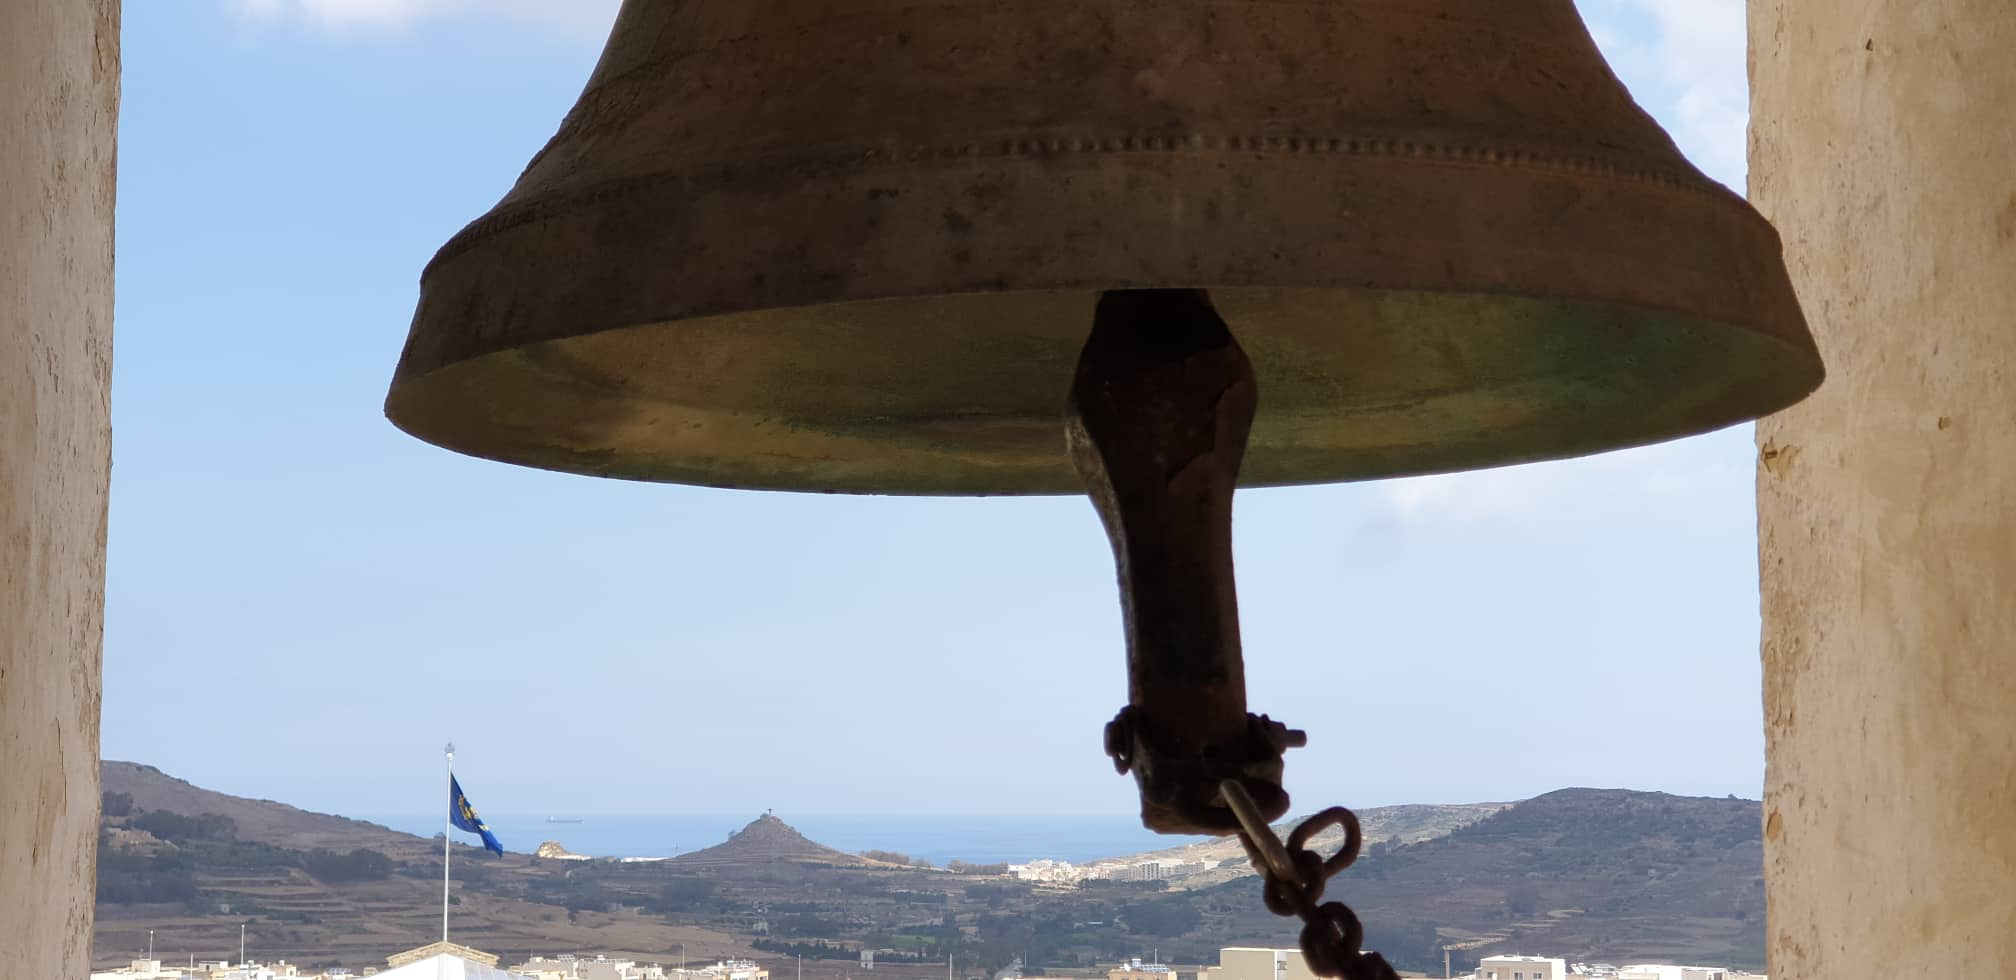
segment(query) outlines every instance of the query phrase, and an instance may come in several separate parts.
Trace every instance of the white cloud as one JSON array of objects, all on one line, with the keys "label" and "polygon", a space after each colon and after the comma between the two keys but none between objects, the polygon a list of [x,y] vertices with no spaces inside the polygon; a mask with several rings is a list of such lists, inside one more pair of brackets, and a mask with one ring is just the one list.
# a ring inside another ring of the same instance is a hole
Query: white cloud
[{"label": "white cloud", "polygon": [[1637,83],[1641,102],[1661,120],[1684,150],[1710,176],[1740,190],[1746,170],[1747,82],[1747,26],[1744,0],[1580,0],[1592,32],[1618,72]]},{"label": "white cloud", "polygon": [[590,30],[607,30],[620,0],[229,0],[242,15],[261,20],[295,19],[334,29],[400,28],[425,20],[447,17],[476,17],[495,20],[512,20]]},{"label": "white cloud", "polygon": [[1746,130],[1748,118],[1746,13],[1744,0],[1635,0],[1659,25],[1658,48],[1664,69],[1679,89],[1677,105],[1679,136],[1693,152],[1701,154],[1705,170],[1732,186],[1741,187],[1746,161]]},{"label": "white cloud", "polygon": [[1746,493],[1751,450],[1749,426],[1741,426],[1700,437],[1568,460],[1388,481],[1379,485],[1379,501],[1390,516],[1408,524],[1498,524],[1533,525],[1575,518],[1592,508],[1606,505],[1649,506],[1664,500],[1687,506],[1706,497]]},{"label": "white cloud", "polygon": [[1394,480],[1381,485],[1381,500],[1393,515],[1408,523],[1528,522],[1549,512],[1549,502],[1562,487],[1563,479],[1558,467],[1539,464]]}]

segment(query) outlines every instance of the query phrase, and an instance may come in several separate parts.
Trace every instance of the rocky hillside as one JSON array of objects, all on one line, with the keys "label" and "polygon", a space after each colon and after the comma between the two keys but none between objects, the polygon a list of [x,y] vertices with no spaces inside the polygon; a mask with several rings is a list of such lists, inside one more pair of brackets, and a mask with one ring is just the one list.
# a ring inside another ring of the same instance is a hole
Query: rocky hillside
[{"label": "rocky hillside", "polygon": [[135,810],[164,811],[194,817],[212,813],[228,818],[235,826],[235,839],[301,850],[370,848],[390,853],[410,851],[417,847],[436,848],[439,844],[363,821],[307,811],[275,801],[242,798],[202,788],[169,775],[152,766],[120,761],[101,762],[102,789],[106,794],[127,796]]},{"label": "rocky hillside", "polygon": [[[1415,844],[1372,846],[1358,864],[1334,881],[1330,892],[1357,907],[1367,926],[1368,942],[1422,968],[1439,960],[1439,945],[1460,944],[1456,967],[1491,953],[1534,951],[1594,961],[1680,961],[1762,968],[1765,920],[1760,803],[1745,800],[1694,798],[1622,790],[1568,789],[1516,804],[1448,835]],[[1291,933],[1245,904],[1223,925],[1228,935],[1253,935],[1272,926],[1276,938]],[[1255,887],[1251,878],[1198,893],[1199,901],[1235,902]]]},{"label": "rocky hillside", "polygon": [[726,872],[780,863],[850,866],[865,865],[865,859],[814,843],[775,815],[765,814],[733,834],[722,844],[680,855],[663,863],[682,872]]},{"label": "rocky hillside", "polygon": [[[212,958],[235,951],[241,924],[258,955],[319,967],[383,968],[386,956],[440,937],[442,891],[441,844],[372,824],[204,790],[145,765],[103,763],[106,802],[97,866],[94,964],[105,968],[137,957],[154,932],[165,959]],[[756,950],[731,934],[661,917],[641,917],[611,901],[576,901],[566,882],[568,871],[588,862],[551,860],[515,853],[499,858],[459,840],[456,847],[452,922],[457,940],[507,957],[595,948],[647,958],[677,948],[699,957],[746,957]]]},{"label": "rocky hillside", "polygon": [[[1408,805],[1368,808],[1354,811],[1359,818],[1366,843],[1385,841],[1392,845],[1414,843],[1439,838],[1513,806],[1506,803],[1442,804]],[[1222,868],[1176,880],[1172,887],[1189,888],[1207,887],[1255,874],[1236,838],[1223,838],[1112,859],[1125,864],[1151,860],[1216,863],[1229,862]],[[1313,843],[1318,850],[1332,851],[1342,843],[1342,830],[1333,828],[1317,835]],[[1297,816],[1273,825],[1276,832],[1284,838],[1306,817]]]},{"label": "rocky hillside", "polygon": [[[458,845],[455,880],[457,935],[495,953],[601,951],[661,960],[682,944],[694,955],[766,957],[777,970],[803,956],[807,980],[845,980],[864,948],[876,950],[878,974],[936,980],[951,956],[964,976],[987,977],[1019,956],[1045,971],[1089,971],[1152,948],[1176,963],[1212,963],[1223,945],[1293,945],[1298,925],[1265,913],[1253,876],[1177,892],[1162,882],[1091,882],[1080,888],[1035,887],[977,869],[923,869],[846,854],[811,841],[767,813],[714,847],[661,862],[576,861],[513,853],[501,858]],[[1760,968],[1764,943],[1760,806],[1751,800],[1686,798],[1633,791],[1573,789],[1518,803],[1367,810],[1361,815],[1373,844],[1328,893],[1353,903],[1367,924],[1367,942],[1406,970],[1440,971],[1443,946],[1455,946],[1459,972],[1491,952],[1530,952],[1610,962],[1661,960]],[[439,843],[276,803],[215,794],[140,765],[106,763],[106,790],[131,797],[107,821],[99,863],[99,963],[127,960],[151,929],[170,939],[172,952],[209,955],[235,944],[239,924],[252,921],[260,951],[302,962],[373,966],[374,958],[424,942],[439,923]]]}]

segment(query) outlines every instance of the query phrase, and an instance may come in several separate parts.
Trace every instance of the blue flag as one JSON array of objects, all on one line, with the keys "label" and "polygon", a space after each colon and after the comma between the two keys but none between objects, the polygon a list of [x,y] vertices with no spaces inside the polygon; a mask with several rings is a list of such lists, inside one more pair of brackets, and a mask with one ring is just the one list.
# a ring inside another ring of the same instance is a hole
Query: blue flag
[{"label": "blue flag", "polygon": [[459,786],[459,782],[451,774],[450,820],[454,827],[481,836],[485,848],[501,856],[505,853],[504,848],[476,813]]}]

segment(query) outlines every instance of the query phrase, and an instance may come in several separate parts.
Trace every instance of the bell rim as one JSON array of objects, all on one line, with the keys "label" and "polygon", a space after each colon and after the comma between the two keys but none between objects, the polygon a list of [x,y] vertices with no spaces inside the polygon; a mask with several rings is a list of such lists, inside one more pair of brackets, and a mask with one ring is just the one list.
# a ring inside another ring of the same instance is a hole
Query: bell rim
[{"label": "bell rim", "polygon": [[[1083,492],[1070,471],[1063,439],[1063,392],[1060,387],[1056,416],[1055,478],[1041,487],[926,489],[909,486],[819,480],[766,482],[743,479],[668,478],[628,472],[615,450],[581,450],[579,465],[556,465],[557,458],[481,437],[463,438],[426,419],[424,386],[460,371],[480,372],[521,352],[517,347],[470,358],[417,374],[398,373],[382,405],[386,417],[397,429],[419,440],[470,457],[564,473],[637,482],[773,492],[908,496],[1069,496]],[[1799,343],[1778,334],[1730,322],[1701,319],[1667,311],[1604,302],[1596,306],[1688,321],[1700,329],[1736,332],[1754,344],[1773,350],[1780,368],[1771,375],[1780,383],[1769,396],[1749,401],[1734,410],[1703,417],[1696,424],[1604,439],[1601,445],[1525,453],[1482,461],[1335,477],[1268,478],[1252,464],[1266,449],[1249,449],[1249,463],[1238,484],[1240,490],[1366,482],[1447,474],[1594,456],[1693,437],[1751,422],[1797,404],[1826,382],[1826,369],[1816,345]],[[989,300],[1063,291],[1036,289],[854,300],[776,308],[766,312],[819,310],[837,306],[871,307],[892,302],[962,298]],[[556,343],[620,331],[675,328],[702,319],[733,320],[751,310],[712,317],[632,324],[540,343]],[[1553,303],[1558,299],[1502,293],[1457,294],[1393,289],[1394,293],[1419,293],[1440,299],[1507,300]],[[1270,291],[1252,287],[1199,287],[1215,293]],[[1341,287],[1313,292],[1390,292]],[[1262,420],[1255,433],[1264,430],[1267,415],[1264,378]],[[1097,294],[1097,289],[1074,289],[1067,292]],[[1137,288],[1131,284],[1115,284],[1109,288]]]}]

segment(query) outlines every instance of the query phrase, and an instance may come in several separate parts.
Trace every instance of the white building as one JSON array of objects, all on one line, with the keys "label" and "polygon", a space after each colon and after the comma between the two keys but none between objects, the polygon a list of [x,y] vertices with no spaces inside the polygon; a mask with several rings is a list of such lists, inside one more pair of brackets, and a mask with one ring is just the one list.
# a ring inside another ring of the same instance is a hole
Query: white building
[{"label": "white building", "polygon": [[180,969],[164,969],[161,961],[152,959],[132,960],[128,967],[90,974],[90,980],[181,980],[185,973]]},{"label": "white building", "polygon": [[527,980],[521,975],[497,967],[498,957],[466,946],[443,941],[399,953],[387,958],[388,969],[375,974],[373,980]]},{"label": "white building", "polygon": [[1211,980],[1318,980],[1299,949],[1258,948],[1254,947],[1229,947],[1220,949],[1219,965],[1205,972]]},{"label": "white building", "polygon": [[1607,964],[1568,964],[1558,958],[1507,955],[1483,958],[1473,976],[1479,980],[1768,980],[1768,976],[1712,967],[1659,964],[1641,964],[1618,967]]},{"label": "white building", "polygon": [[1480,980],[1566,980],[1570,974],[1565,959],[1515,955],[1502,955],[1482,958],[1475,975]]},{"label": "white building", "polygon": [[1616,980],[1731,980],[1742,975],[1717,967],[1652,964],[1639,964],[1620,967]]},{"label": "white building", "polygon": [[448,952],[439,952],[375,974],[372,980],[525,980],[524,976]]},{"label": "white building", "polygon": [[349,976],[346,970],[327,974],[302,972],[298,965],[280,961],[272,964],[242,963],[234,964],[227,960],[193,961],[182,967],[168,966],[155,959],[132,960],[127,967],[90,973],[90,980],[343,980]]},{"label": "white building", "polygon": [[283,960],[273,964],[243,963],[233,965],[223,962],[214,963],[214,968],[205,972],[200,963],[198,970],[191,975],[191,980],[320,980],[321,974],[303,974],[298,967]]},{"label": "white building", "polygon": [[724,960],[703,968],[664,971],[665,980],[769,980],[769,971],[755,962],[747,960]]},{"label": "white building", "polygon": [[1103,870],[1107,872],[1100,876],[1119,881],[1146,881],[1161,880],[1169,876],[1164,863],[1160,861],[1144,861],[1126,865],[1096,865],[1094,870]]},{"label": "white building", "polygon": [[[512,968],[512,972],[536,980],[644,980],[643,972],[635,961],[615,959],[604,956],[585,958],[569,954],[551,958],[537,956]],[[656,971],[661,977],[663,971]]]},{"label": "white building", "polygon": [[[643,980],[643,972],[634,961],[615,959],[604,956],[589,958],[566,953],[555,957],[535,956],[525,962],[512,967],[512,972],[534,980]],[[654,967],[652,971],[661,977],[664,972]]]},{"label": "white building", "polygon": [[769,980],[768,970],[751,961],[739,960],[719,961],[709,966],[681,969],[668,969],[656,964],[643,965],[635,961],[599,956],[591,958],[565,954],[553,957],[536,956],[512,968],[513,975],[531,980]]},{"label": "white building", "polygon": [[1074,883],[1087,877],[1087,871],[1073,866],[1070,862],[1042,859],[1022,864],[1009,865],[1007,871],[1009,875],[1019,880],[1038,882]]},{"label": "white building", "polygon": [[1107,976],[1109,980],[1174,980],[1174,970],[1169,966],[1158,963],[1146,963],[1139,958],[1134,958],[1127,962],[1109,970]]}]

